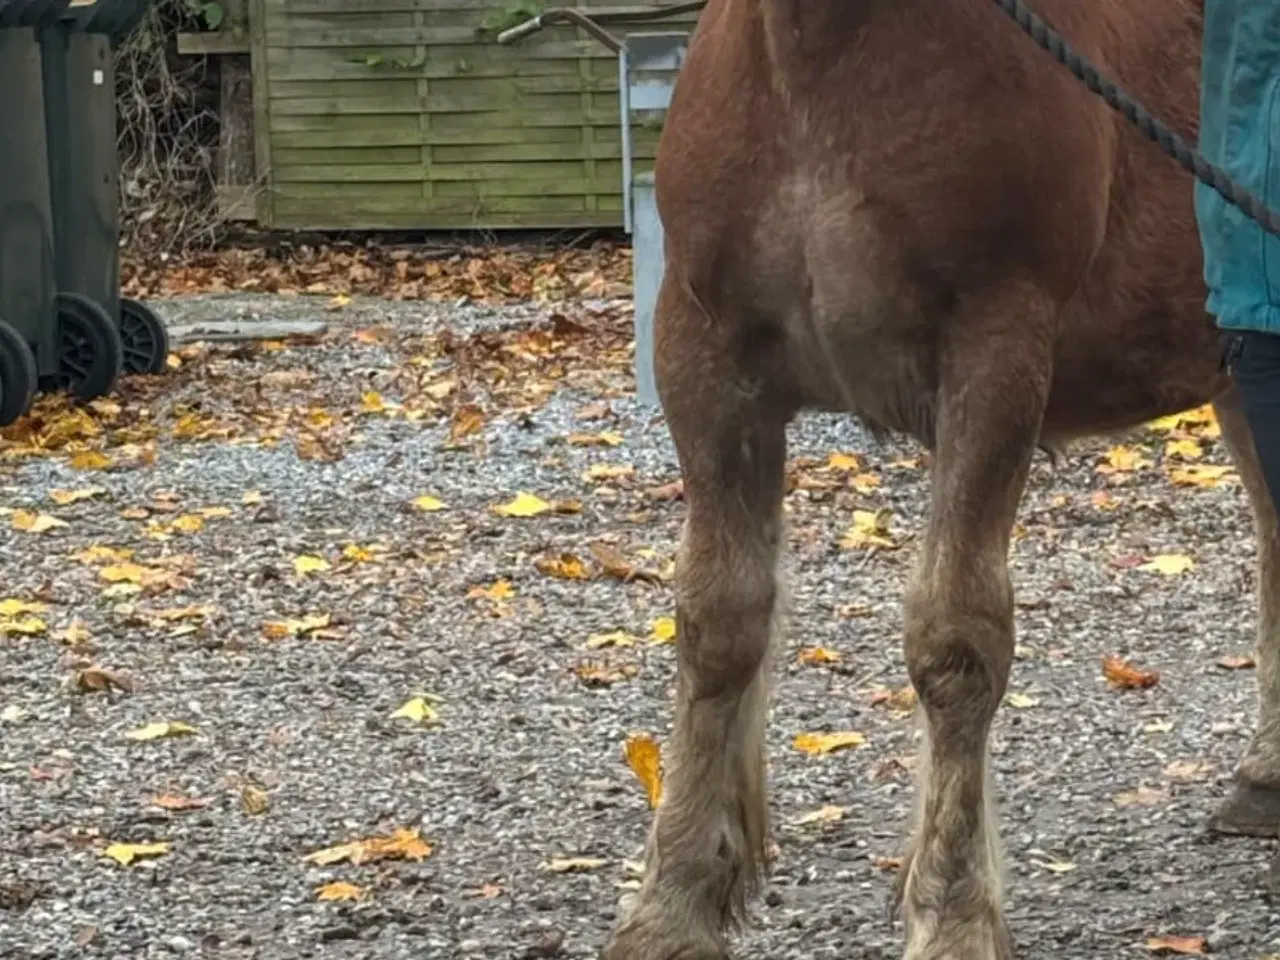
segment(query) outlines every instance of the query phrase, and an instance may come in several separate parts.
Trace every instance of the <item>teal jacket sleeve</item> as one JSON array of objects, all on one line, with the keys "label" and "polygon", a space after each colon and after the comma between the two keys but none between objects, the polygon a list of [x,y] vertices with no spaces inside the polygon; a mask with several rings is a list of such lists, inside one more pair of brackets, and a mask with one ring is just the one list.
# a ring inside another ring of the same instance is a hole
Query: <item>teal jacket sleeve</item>
[{"label": "teal jacket sleeve", "polygon": [[[1274,0],[1205,0],[1199,143],[1201,153],[1274,210],[1280,210],[1280,4]],[[1195,184],[1195,207],[1204,253],[1204,274],[1209,292],[1207,308],[1223,329],[1251,329],[1280,334],[1280,238],[1270,235],[1206,185]]]}]

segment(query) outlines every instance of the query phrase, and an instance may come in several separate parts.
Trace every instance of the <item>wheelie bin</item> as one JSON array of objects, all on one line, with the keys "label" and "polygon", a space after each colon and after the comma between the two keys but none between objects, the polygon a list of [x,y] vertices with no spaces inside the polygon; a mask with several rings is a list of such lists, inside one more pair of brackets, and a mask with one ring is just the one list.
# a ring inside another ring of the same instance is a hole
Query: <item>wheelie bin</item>
[{"label": "wheelie bin", "polygon": [[[41,26],[45,115],[57,289],[74,298],[74,307],[66,312],[62,347],[91,365],[99,349],[111,351],[110,337],[93,340],[103,314],[110,318],[120,340],[120,367],[124,373],[159,373],[165,370],[170,343],[163,323],[146,304],[120,295],[118,158],[113,66],[115,49],[136,27],[148,9],[148,0],[82,0],[65,9],[55,21]],[[115,377],[106,361],[93,367],[91,390],[108,390]]]},{"label": "wheelie bin", "polygon": [[55,21],[67,6],[67,0],[0,0],[0,94],[4,99],[4,132],[0,139],[0,425],[8,425],[27,412],[40,377],[58,374],[59,362],[56,286],[44,116],[41,56],[37,33],[45,24]]}]

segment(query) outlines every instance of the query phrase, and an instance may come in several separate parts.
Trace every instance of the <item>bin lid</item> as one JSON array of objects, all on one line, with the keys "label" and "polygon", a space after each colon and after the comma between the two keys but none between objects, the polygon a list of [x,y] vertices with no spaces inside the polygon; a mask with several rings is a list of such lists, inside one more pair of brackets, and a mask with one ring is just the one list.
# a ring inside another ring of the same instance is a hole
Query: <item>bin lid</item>
[{"label": "bin lid", "polygon": [[0,0],[0,28],[15,27],[30,27],[41,26],[55,22],[66,10],[69,0]]},{"label": "bin lid", "polygon": [[118,44],[131,34],[148,10],[151,0],[69,0],[69,5],[62,17],[63,21],[74,31],[108,36],[112,44]]}]

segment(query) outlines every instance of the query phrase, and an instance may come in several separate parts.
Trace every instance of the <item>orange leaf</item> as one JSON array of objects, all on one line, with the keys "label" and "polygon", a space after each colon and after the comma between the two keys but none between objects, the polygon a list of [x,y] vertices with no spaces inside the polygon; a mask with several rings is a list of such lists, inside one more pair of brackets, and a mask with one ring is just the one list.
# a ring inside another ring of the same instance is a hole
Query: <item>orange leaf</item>
[{"label": "orange leaf", "polygon": [[1144,671],[1137,668],[1116,656],[1110,655],[1103,659],[1103,673],[1109,684],[1117,689],[1133,689],[1144,688],[1153,686],[1159,682],[1159,672]]}]

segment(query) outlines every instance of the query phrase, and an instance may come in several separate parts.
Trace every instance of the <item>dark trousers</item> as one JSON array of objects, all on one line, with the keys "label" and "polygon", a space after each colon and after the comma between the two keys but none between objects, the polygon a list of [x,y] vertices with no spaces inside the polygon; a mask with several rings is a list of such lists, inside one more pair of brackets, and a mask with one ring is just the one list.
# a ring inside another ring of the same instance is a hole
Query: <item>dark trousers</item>
[{"label": "dark trousers", "polygon": [[1233,330],[1228,336],[1226,362],[1235,379],[1260,463],[1272,500],[1280,513],[1280,334]]}]

